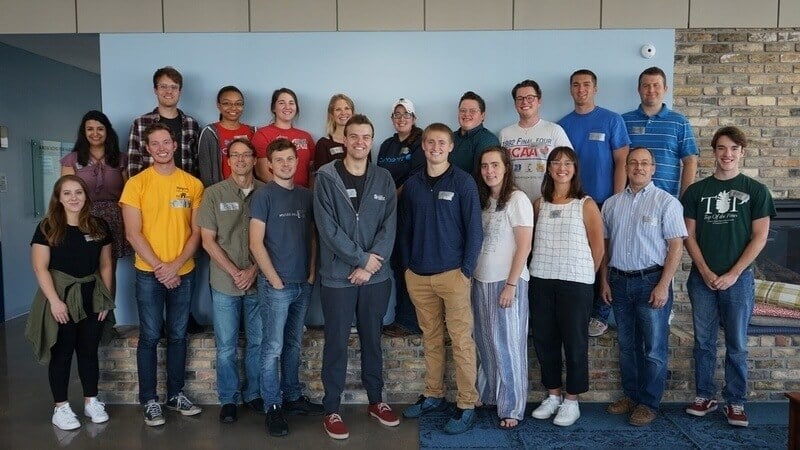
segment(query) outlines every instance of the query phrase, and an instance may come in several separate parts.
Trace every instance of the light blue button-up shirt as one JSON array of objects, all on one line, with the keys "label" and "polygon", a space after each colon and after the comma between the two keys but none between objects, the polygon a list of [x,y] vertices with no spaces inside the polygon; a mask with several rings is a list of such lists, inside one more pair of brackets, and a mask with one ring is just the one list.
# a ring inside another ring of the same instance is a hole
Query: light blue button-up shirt
[{"label": "light blue button-up shirt", "polygon": [[687,232],[683,218],[683,207],[677,199],[665,191],[655,186],[652,181],[647,186],[635,193],[629,187],[608,199],[603,205],[602,212],[605,238],[609,240],[609,266],[624,271],[642,270],[657,265],[663,266],[668,252],[668,240],[679,237],[686,238]]}]

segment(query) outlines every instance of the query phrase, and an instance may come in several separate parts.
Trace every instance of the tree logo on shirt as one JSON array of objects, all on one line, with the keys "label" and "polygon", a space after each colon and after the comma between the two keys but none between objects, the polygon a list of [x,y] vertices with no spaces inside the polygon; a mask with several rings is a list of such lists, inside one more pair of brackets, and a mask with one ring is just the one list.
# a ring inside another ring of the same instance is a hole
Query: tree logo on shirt
[{"label": "tree logo on shirt", "polygon": [[714,196],[705,197],[701,197],[701,203],[705,208],[705,220],[709,223],[720,224],[733,221],[738,215],[740,205],[748,202],[750,198],[749,194],[734,190],[722,191]]}]

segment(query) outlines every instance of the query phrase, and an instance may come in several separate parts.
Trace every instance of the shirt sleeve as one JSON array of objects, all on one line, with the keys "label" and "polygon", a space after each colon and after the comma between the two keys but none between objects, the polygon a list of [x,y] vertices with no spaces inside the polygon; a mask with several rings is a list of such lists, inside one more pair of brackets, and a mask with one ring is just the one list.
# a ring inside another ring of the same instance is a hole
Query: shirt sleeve
[{"label": "shirt sleeve", "polygon": [[695,191],[697,191],[697,182],[687,188],[680,200],[683,207],[683,217],[686,218],[697,220],[697,203],[695,198],[696,196]]},{"label": "shirt sleeve", "polygon": [[556,130],[553,142],[554,147],[562,146],[566,146],[570,148],[574,148],[566,133],[564,129],[561,125],[556,124]]},{"label": "shirt sleeve", "polygon": [[679,153],[681,158],[698,155],[698,150],[691,125],[684,117],[680,135],[681,143]]},{"label": "shirt sleeve", "polygon": [[629,146],[631,142],[624,121],[621,116],[617,114],[613,114],[611,126],[611,144],[612,150],[616,150],[625,146]]},{"label": "shirt sleeve", "polygon": [[31,240],[30,245],[37,244],[45,245],[46,246],[50,246],[44,234],[41,230],[41,222],[37,224],[35,230]]},{"label": "shirt sleeve", "polygon": [[266,192],[265,187],[260,187],[257,191],[253,193],[253,196],[250,202],[250,218],[258,220],[264,223],[268,222],[267,221],[270,206],[269,201],[269,197]]},{"label": "shirt sleeve", "polygon": [[662,231],[664,239],[684,238],[688,236],[688,234],[683,217],[683,208],[678,200],[668,194],[666,196],[666,206],[663,210],[662,220]]},{"label": "shirt sleeve", "polygon": [[141,210],[141,177],[136,177],[128,180],[123,189],[119,202],[121,204],[130,206]]},{"label": "shirt sleeve", "polygon": [[204,188],[201,181],[193,176],[192,181],[194,185],[194,193],[192,196],[192,209],[195,210],[199,208],[203,197]]},{"label": "shirt sleeve", "polygon": [[214,231],[217,231],[217,225],[215,219],[215,202],[213,198],[212,190],[209,189],[204,191],[204,193],[197,216],[198,225],[202,228]]},{"label": "shirt sleeve", "polygon": [[521,191],[518,190],[513,192],[507,205],[507,212],[511,226],[514,227],[533,227],[533,209],[532,204],[526,195]]},{"label": "shirt sleeve", "polygon": [[141,143],[141,135],[139,134],[140,124],[140,118],[136,118],[131,126],[128,142],[128,161],[127,168],[129,177],[132,177],[142,171],[143,167],[143,163]]}]

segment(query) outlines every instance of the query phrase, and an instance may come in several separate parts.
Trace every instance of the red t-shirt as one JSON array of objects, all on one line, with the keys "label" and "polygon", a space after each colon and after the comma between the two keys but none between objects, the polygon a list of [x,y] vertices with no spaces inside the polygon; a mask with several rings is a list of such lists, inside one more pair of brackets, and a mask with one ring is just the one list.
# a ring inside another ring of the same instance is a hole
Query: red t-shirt
[{"label": "red t-shirt", "polygon": [[266,147],[274,140],[280,138],[284,138],[289,140],[294,143],[297,148],[298,158],[298,167],[293,179],[295,183],[304,187],[309,187],[309,169],[313,163],[313,157],[315,150],[315,144],[311,135],[306,131],[294,128],[286,129],[277,128],[273,123],[258,130],[253,137],[252,142],[256,149],[256,154],[259,159],[267,157]]},{"label": "red t-shirt", "polygon": [[221,124],[217,121],[215,128],[218,138],[220,148],[221,160],[221,170],[223,179],[229,178],[231,174],[231,169],[228,162],[227,148],[231,141],[236,138],[245,137],[252,141],[254,132],[251,126],[242,123],[239,128],[235,130],[229,130],[221,126]]}]

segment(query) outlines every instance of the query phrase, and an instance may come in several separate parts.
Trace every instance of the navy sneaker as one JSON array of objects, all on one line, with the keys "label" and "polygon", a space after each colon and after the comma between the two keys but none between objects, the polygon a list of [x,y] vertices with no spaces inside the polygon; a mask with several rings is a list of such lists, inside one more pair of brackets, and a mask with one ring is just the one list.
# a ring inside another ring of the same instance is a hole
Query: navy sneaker
[{"label": "navy sneaker", "polygon": [[445,433],[453,435],[463,433],[473,428],[476,420],[475,409],[466,409],[457,408],[455,413],[451,419],[446,424],[444,428]]},{"label": "navy sneaker", "polygon": [[321,404],[313,403],[305,396],[301,396],[297,400],[291,401],[283,401],[282,408],[283,412],[287,415],[318,416],[323,415],[324,409]]},{"label": "navy sneaker", "polygon": [[446,411],[448,406],[445,398],[427,397],[420,395],[418,401],[414,404],[406,408],[402,413],[405,418],[417,418],[424,414],[435,412],[441,412]]}]

